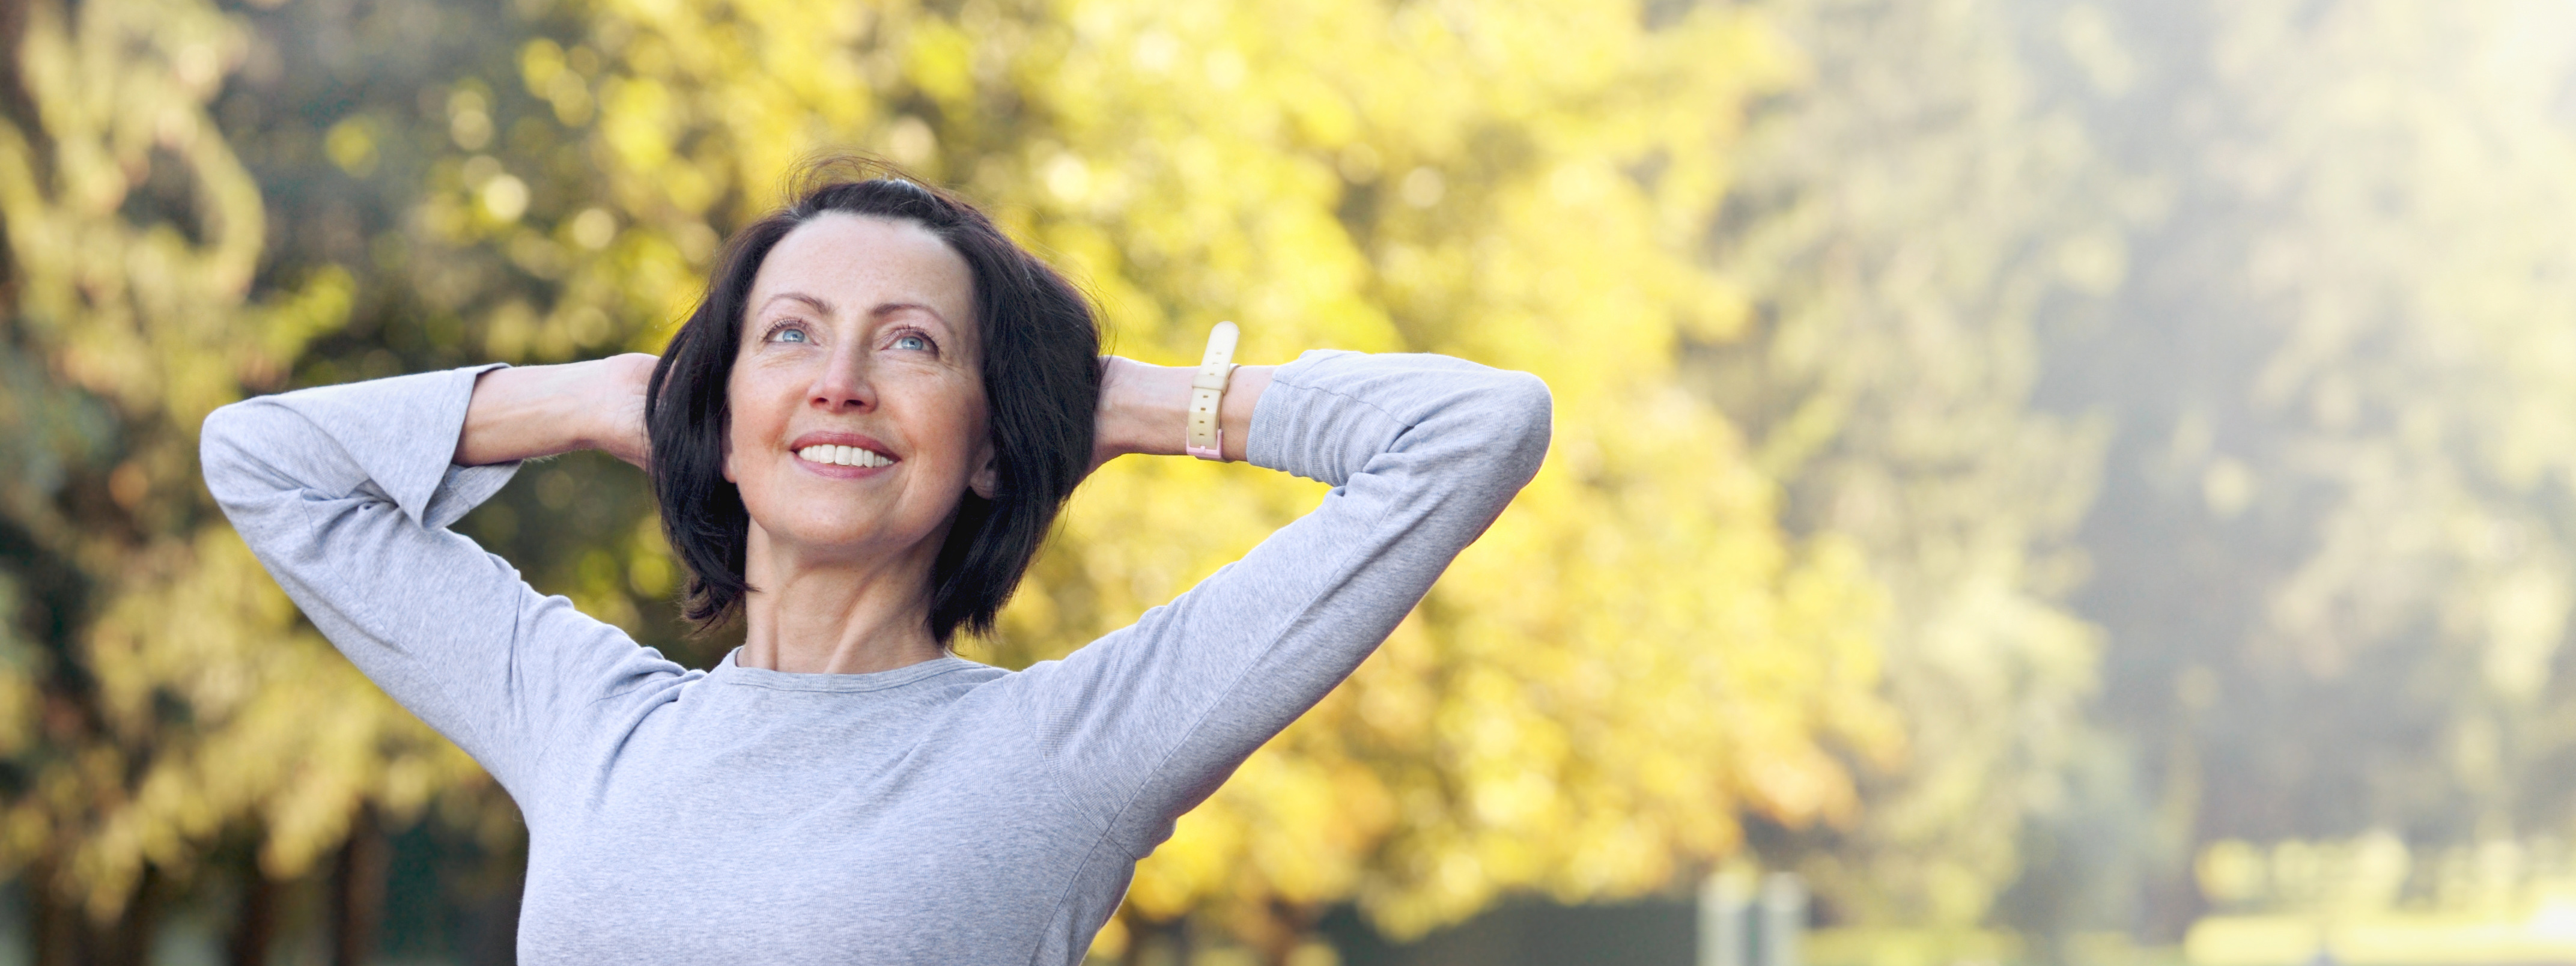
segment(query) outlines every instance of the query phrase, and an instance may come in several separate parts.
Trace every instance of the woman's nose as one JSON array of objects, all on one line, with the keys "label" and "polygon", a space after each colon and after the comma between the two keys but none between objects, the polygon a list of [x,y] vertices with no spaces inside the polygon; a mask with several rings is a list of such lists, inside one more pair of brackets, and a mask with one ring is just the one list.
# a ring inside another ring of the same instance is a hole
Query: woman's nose
[{"label": "woman's nose", "polygon": [[809,390],[809,404],[827,412],[863,412],[873,408],[875,399],[872,386],[868,377],[866,352],[852,340],[826,356],[824,367]]}]

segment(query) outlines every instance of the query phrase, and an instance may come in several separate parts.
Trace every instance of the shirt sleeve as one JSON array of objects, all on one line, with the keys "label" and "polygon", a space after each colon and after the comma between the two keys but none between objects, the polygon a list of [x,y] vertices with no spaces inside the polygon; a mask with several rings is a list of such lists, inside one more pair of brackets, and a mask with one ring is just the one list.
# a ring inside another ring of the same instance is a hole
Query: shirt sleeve
[{"label": "shirt sleeve", "polygon": [[557,732],[592,702],[681,672],[677,665],[636,644],[623,631],[579,613],[564,597],[539,596],[508,563],[446,528],[510,480],[518,464],[463,468],[451,464],[476,378],[486,366],[304,390],[234,403],[210,414],[201,433],[201,462],[208,487],[247,544],[303,612],[356,666],[402,705],[466,750],[529,808],[537,763]]},{"label": "shirt sleeve", "polygon": [[1481,534],[1536,471],[1550,442],[1551,398],[1538,378],[1438,356],[1311,352],[1277,371],[1256,409],[1247,441],[1249,461],[1332,485],[1320,506],[1174,600],[1057,662],[1041,663],[1022,676],[1042,708],[1039,741],[1060,784],[1132,858],[1141,858],[1170,835],[1174,820],[1214,791],[1246,757],[1322,698],[1386,638],[1458,553]]}]

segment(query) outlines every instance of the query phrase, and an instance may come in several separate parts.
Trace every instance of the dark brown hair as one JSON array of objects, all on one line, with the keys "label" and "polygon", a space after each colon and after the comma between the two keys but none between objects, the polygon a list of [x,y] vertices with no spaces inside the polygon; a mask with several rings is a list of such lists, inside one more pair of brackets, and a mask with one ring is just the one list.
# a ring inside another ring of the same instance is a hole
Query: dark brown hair
[{"label": "dark brown hair", "polygon": [[955,196],[904,177],[891,167],[869,159],[835,158],[808,164],[789,205],[744,227],[723,248],[703,298],[662,355],[648,386],[646,417],[652,450],[651,475],[669,544],[690,572],[683,614],[703,633],[739,615],[750,588],[744,575],[749,518],[737,488],[721,474],[729,422],[728,384],[753,283],[766,256],[791,230],[832,212],[912,222],[940,238],[969,264],[982,353],[981,371],[997,473],[993,499],[966,490],[933,567],[930,631],[944,647],[961,627],[970,634],[987,633],[1090,463],[1099,383],[1100,332],[1088,299],[1062,276],[1004,235],[981,211]]}]

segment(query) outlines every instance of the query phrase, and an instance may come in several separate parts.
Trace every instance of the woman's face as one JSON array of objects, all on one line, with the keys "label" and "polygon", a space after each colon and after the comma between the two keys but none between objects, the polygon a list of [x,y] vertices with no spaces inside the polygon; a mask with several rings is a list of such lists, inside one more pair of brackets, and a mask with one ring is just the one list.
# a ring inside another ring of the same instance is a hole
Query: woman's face
[{"label": "woman's face", "polygon": [[794,229],[772,249],[756,275],[728,388],[731,417],[724,476],[737,485],[755,530],[771,546],[817,560],[902,555],[944,535],[944,526],[966,489],[990,496],[993,488],[970,267],[948,245],[914,222],[827,213]]}]

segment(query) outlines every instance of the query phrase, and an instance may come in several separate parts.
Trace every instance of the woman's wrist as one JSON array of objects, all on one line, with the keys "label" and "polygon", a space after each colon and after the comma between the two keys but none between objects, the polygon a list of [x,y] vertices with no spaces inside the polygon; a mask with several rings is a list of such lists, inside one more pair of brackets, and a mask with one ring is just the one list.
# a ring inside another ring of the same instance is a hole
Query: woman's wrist
[{"label": "woman's wrist", "polygon": [[453,459],[458,465],[488,465],[549,456],[581,449],[600,449],[641,466],[645,436],[642,421],[642,393],[654,356],[631,354],[583,362],[492,370],[479,374]]},{"label": "woman's wrist", "polygon": [[[1105,360],[1095,448],[1095,465],[1123,454],[1183,456],[1194,367],[1156,366],[1114,356]],[[1219,407],[1224,459],[1235,461],[1245,459],[1252,414],[1273,373],[1275,366],[1242,366],[1234,370]]]},{"label": "woman's wrist", "polygon": [[[1096,417],[1095,464],[1126,454],[1155,454],[1151,441],[1156,428],[1169,420],[1185,418],[1187,386],[1186,374],[1181,375],[1178,397],[1172,396],[1172,375],[1182,371],[1109,355],[1104,358],[1100,402]],[[1179,452],[1176,438],[1172,452]]]}]

